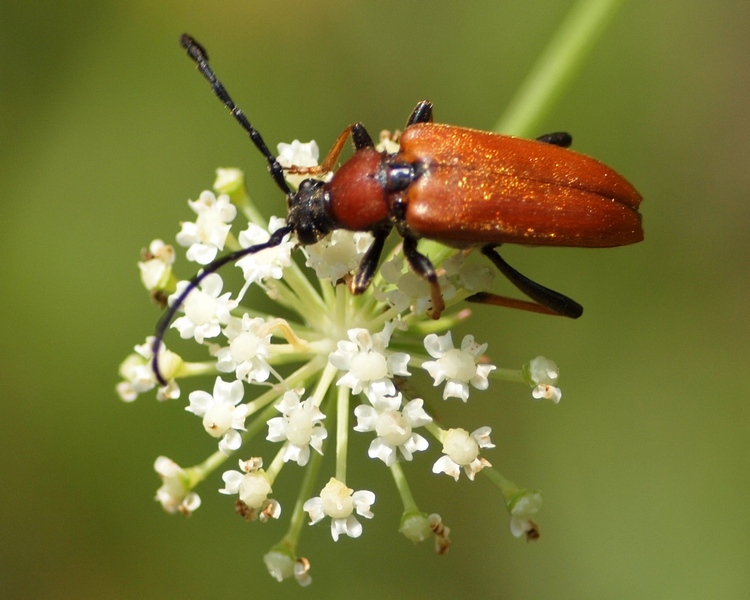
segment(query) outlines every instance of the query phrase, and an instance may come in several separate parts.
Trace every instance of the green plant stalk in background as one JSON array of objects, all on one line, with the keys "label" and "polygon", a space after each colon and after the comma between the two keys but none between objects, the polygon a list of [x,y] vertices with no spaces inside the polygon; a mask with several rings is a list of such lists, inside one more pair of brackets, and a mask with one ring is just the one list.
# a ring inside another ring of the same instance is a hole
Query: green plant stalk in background
[{"label": "green plant stalk in background", "polygon": [[552,108],[564,90],[577,73],[582,63],[622,4],[624,0],[578,0],[563,21],[499,120],[493,128],[495,132],[533,138],[540,122]]}]

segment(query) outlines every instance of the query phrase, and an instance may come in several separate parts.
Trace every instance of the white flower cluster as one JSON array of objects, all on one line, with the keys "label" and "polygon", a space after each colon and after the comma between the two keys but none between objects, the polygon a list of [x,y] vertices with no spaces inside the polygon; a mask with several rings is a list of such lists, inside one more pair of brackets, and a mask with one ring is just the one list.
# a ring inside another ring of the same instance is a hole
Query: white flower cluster
[{"label": "white flower cluster", "polygon": [[[188,289],[172,328],[204,348],[202,361],[192,362],[161,346],[155,362],[151,337],[121,364],[117,392],[127,402],[156,387],[159,400],[180,398],[179,379],[210,375],[213,389],[191,391],[186,410],[200,418],[204,430],[219,446],[203,463],[185,469],[163,456],[154,465],[163,482],[156,496],[166,511],[189,514],[201,504],[194,488],[231,456],[240,453],[239,470],[225,470],[220,493],[236,496],[237,511],[249,520],[278,519],[282,503],[271,497],[274,481],[288,462],[306,471],[299,499],[284,505],[295,506],[288,535],[264,557],[271,575],[280,580],[292,577],[305,586],[311,581],[308,560],[296,554],[301,512],[308,513],[311,525],[329,517],[332,539],[362,536],[363,528],[357,517],[373,518],[374,493],[366,489],[355,491],[346,482],[363,478],[347,453],[350,431],[371,436],[367,455],[389,467],[405,510],[401,530],[413,542],[433,537],[440,554],[449,549],[448,528],[439,516],[418,510],[401,465],[430,449],[430,437],[442,444],[442,454],[433,460],[432,471],[458,479],[461,471],[471,480],[486,467],[506,498],[517,498],[509,523],[513,532],[530,530],[528,517],[540,503],[517,502],[519,489],[496,473],[479,453],[492,448],[490,427],[444,429],[433,420],[428,402],[413,391],[410,376],[418,370],[430,378],[444,400],[456,398],[466,403],[472,390],[487,390],[490,378],[527,382],[534,397],[560,400],[555,363],[538,356],[524,369],[498,369],[484,358],[488,345],[466,334],[456,348],[449,328],[469,315],[466,310],[432,321],[427,316],[430,306],[430,287],[406,268],[399,253],[386,260],[370,291],[355,298],[343,284],[373,241],[369,234],[339,231],[304,250],[318,280],[314,285],[290,257],[296,242],[289,237],[278,244],[236,260],[244,281],[237,292],[227,291],[214,262],[221,251],[235,252],[266,241],[285,221],[273,218],[267,227],[250,202],[239,170],[219,170],[214,193],[207,191],[188,204],[197,216],[194,222],[183,223],[176,242],[186,247],[186,258],[208,272],[180,282],[174,277],[175,249],[155,239],[139,264],[143,282],[154,298],[173,304]],[[490,285],[493,273],[466,260],[462,253],[445,253],[435,261],[447,307]],[[295,142],[280,149],[284,166],[313,167],[317,161],[317,146]],[[245,299],[256,287],[282,307],[286,318],[257,311],[258,301]],[[324,475],[322,457],[334,438],[335,472]],[[259,435],[279,447],[266,462],[259,455],[267,445],[255,443]],[[234,236],[230,228],[240,212],[248,219],[247,227]],[[315,497],[313,485],[322,478],[329,481]],[[153,374],[156,361],[162,379]]]}]

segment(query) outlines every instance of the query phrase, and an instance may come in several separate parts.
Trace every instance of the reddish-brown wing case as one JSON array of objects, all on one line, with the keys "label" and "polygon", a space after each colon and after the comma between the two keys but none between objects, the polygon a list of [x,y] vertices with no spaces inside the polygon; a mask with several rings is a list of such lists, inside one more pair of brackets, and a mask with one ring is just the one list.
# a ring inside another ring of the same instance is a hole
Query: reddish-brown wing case
[{"label": "reddish-brown wing case", "polygon": [[407,204],[406,223],[414,234],[456,247],[495,243],[591,247],[609,247],[636,243],[644,238],[638,210],[641,195],[620,175],[595,159],[551,144],[441,124],[426,123],[408,126],[402,136],[399,160],[425,163],[427,170],[403,192],[402,200]]}]

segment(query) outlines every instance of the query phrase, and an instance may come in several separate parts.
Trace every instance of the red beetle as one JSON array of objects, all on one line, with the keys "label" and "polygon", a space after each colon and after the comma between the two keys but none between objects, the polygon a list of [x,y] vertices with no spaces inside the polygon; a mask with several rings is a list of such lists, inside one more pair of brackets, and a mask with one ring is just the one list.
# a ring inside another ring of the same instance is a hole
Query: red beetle
[{"label": "red beetle", "polygon": [[[445,307],[433,264],[417,250],[417,241],[423,237],[457,248],[479,247],[500,271],[534,303],[485,293],[473,295],[470,300],[578,318],[584,309],[571,299],[523,276],[500,257],[495,248],[504,243],[581,247],[612,247],[641,241],[644,237],[638,207],[642,196],[618,173],[594,159],[567,149],[572,139],[567,133],[556,133],[529,140],[432,122],[432,104],[424,100],[416,106],[401,136],[398,153],[378,152],[361,122],[346,127],[319,168],[291,170],[306,174],[331,172],[350,134],[356,151],[327,182],[311,178],[303,180],[296,193],[284,181],[284,170],[261,137],[227,93],[208,64],[207,52],[186,33],[179,40],[215,92],[267,160],[272,178],[287,197],[287,224],[273,233],[267,242],[233,252],[207,265],[164,314],[157,327],[153,349],[155,358],[169,323],[189,293],[208,275],[229,262],[280,244],[284,237],[293,232],[301,245],[313,244],[336,229],[371,232],[375,239],[349,282],[352,293],[361,294],[372,282],[388,235],[394,227],[403,239],[403,252],[411,268],[431,285],[432,316],[437,319]],[[154,369],[160,382],[164,383],[154,357]]]}]

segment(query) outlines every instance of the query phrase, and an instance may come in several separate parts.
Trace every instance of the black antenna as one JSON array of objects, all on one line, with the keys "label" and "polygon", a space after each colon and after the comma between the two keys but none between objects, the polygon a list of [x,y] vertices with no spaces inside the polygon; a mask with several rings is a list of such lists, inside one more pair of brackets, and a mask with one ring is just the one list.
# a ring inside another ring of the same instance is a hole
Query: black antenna
[{"label": "black antenna", "polygon": [[[188,55],[197,65],[198,70],[210,84],[213,92],[231,112],[232,115],[249,135],[252,141],[268,162],[268,169],[277,186],[289,197],[292,193],[285,180],[282,166],[268,148],[259,132],[252,125],[241,110],[235,104],[208,64],[208,55],[204,48],[188,34],[183,34],[180,38],[180,43],[187,51]],[[279,245],[286,235],[294,232],[295,227],[287,225],[274,232],[266,242],[232,252],[211,262],[189,281],[188,285],[166,310],[156,325],[154,340],[152,344],[152,370],[158,382],[163,386],[168,384],[160,370],[158,356],[165,334],[177,312],[181,308],[189,294],[196,289],[205,278],[227,264],[246,256]]]},{"label": "black antenna", "polygon": [[276,230],[266,242],[235,251],[217,259],[208,264],[196,275],[190,280],[188,285],[167,309],[157,323],[155,331],[155,336],[152,346],[152,369],[157,381],[163,386],[168,384],[161,372],[159,367],[158,354],[162,345],[163,339],[172,320],[190,293],[198,287],[205,278],[227,264],[235,261],[247,255],[253,254],[266,249],[277,246],[282,242],[285,236],[293,232],[294,228],[288,225]]},{"label": "black antenna", "polygon": [[197,64],[197,68],[204,77],[210,84],[213,92],[231,112],[232,115],[249,135],[252,141],[268,162],[268,169],[276,184],[288,196],[291,192],[284,178],[282,166],[268,148],[259,132],[248,120],[241,109],[237,107],[211,68],[208,63],[208,55],[204,48],[189,35],[185,33],[180,36],[180,43],[187,51],[188,56]]}]

